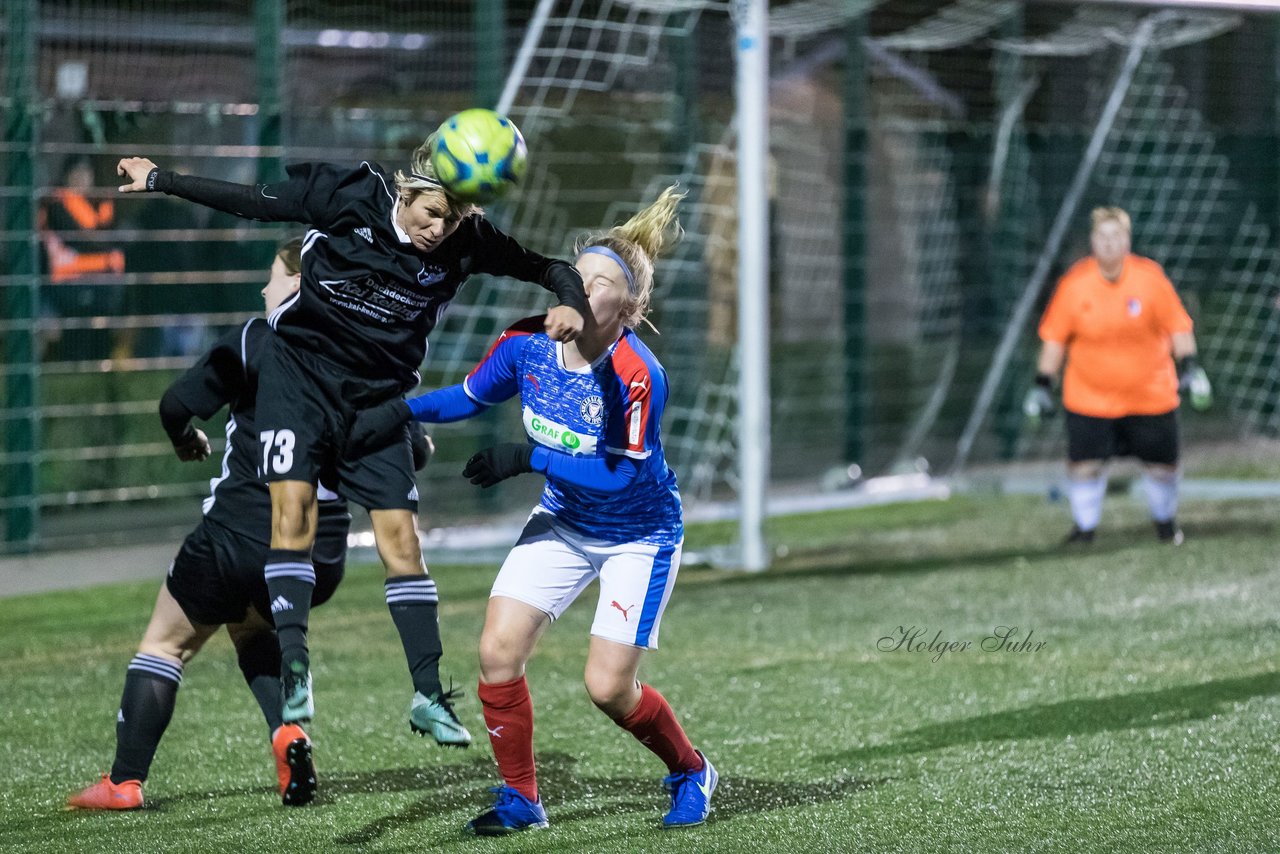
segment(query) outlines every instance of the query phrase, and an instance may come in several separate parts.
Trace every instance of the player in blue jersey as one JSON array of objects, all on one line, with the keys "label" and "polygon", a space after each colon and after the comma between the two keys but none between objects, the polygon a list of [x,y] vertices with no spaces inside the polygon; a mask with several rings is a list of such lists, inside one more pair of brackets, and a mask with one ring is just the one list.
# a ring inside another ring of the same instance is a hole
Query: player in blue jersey
[{"label": "player in blue jersey", "polygon": [[[255,418],[255,398],[262,353],[272,333],[264,319],[256,318],[227,334],[165,392],[160,405],[161,420],[181,461],[206,460],[211,450],[206,434],[191,423],[192,418],[208,419],[227,405],[227,445],[219,477],[214,478],[201,523],[184,541],[169,570],[138,651],[129,664],[117,717],[115,758],[109,775],[68,799],[70,806],[88,809],[133,809],[143,805],[142,785],[173,712],[184,668],[223,623],[235,647],[240,668],[268,723],[282,803],[293,806],[311,801],[316,785],[310,742],[301,726],[281,720],[280,648],[271,621],[271,604],[261,566],[269,546],[271,515],[270,495],[259,474]],[[317,581],[310,604],[317,607],[331,597],[343,577],[350,517],[345,500],[322,485],[318,513],[318,535],[314,553]],[[268,284],[262,291],[268,314],[299,290],[301,240],[294,240],[278,249]]]},{"label": "player in blue jersey", "polygon": [[447,196],[431,165],[432,136],[413,152],[409,170],[391,172],[369,161],[353,165],[314,162],[289,165],[285,180],[250,186],[178,174],[141,157],[123,158],[117,166],[122,192],[164,192],[249,219],[306,223],[300,291],[269,317],[276,334],[264,362],[257,409],[262,468],[272,495],[272,540],[263,566],[281,646],[284,718],[291,722],[310,720],[314,713],[308,640],[310,594],[316,580],[312,552],[318,476],[322,470],[335,469],[344,495],[367,509],[385,574],[385,599],[404,648],[415,690],[410,707],[410,726],[445,745],[468,746],[472,738],[457,716],[438,672],[442,653],[436,584],[425,568],[417,525],[418,494],[407,435],[357,460],[342,455],[355,411],[398,398],[418,384],[428,336],[471,274],[484,273],[538,283],[561,300],[546,313],[548,334],[570,341],[582,327],[585,301],[580,277],[572,265],[528,250],[489,222],[478,207]]},{"label": "player in blue jersey", "polygon": [[579,240],[576,267],[584,278],[589,310],[581,337],[572,342],[555,342],[543,330],[541,317],[524,320],[507,329],[463,383],[406,401],[393,401],[360,413],[351,434],[355,452],[375,447],[401,431],[406,420],[445,422],[467,418],[518,394],[528,442],[496,445],[473,456],[463,474],[483,488],[528,471],[546,476],[544,493],[493,584],[480,645],[479,697],[504,785],[496,788],[496,805],[466,825],[475,834],[493,835],[548,826],[538,791],[532,737],[534,716],[524,668],[542,633],[596,579],[600,584],[584,679],[593,703],[666,763],[671,804],[663,825],[677,828],[705,821],[718,774],[702,753],[694,749],[662,694],[636,679],[644,651],[657,647],[659,625],[677,575],[683,538],[682,510],[674,473],[664,460],[659,424],[668,396],[667,373],[633,330],[646,317],[653,288],[653,260],[681,235],[675,211],[682,196],[673,186],[627,223]]}]

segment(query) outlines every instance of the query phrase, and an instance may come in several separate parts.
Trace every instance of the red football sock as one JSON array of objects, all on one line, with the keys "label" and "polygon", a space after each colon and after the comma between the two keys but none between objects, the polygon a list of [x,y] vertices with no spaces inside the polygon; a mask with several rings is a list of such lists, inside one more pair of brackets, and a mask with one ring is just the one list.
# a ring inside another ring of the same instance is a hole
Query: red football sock
[{"label": "red football sock", "polygon": [[647,685],[641,685],[641,700],[635,708],[617,724],[627,730],[666,764],[670,773],[700,771],[704,765],[702,759],[695,751],[667,701],[657,690]]},{"label": "red football sock", "polygon": [[538,795],[533,747],[533,712],[531,698],[525,677],[521,676],[517,679],[500,683],[479,682],[477,694],[482,704],[483,712],[490,740],[501,775],[508,786],[515,789],[532,801],[537,801]]}]

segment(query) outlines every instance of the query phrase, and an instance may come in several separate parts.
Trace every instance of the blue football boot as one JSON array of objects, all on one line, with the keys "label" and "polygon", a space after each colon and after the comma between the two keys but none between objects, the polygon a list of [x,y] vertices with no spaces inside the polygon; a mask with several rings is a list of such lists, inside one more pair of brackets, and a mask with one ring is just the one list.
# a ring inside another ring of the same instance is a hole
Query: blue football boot
[{"label": "blue football boot", "polygon": [[699,751],[697,752],[703,761],[703,768],[698,772],[683,772],[672,774],[664,778],[663,785],[671,795],[671,810],[663,817],[663,827],[668,828],[678,828],[703,824],[711,810],[710,800],[718,781],[718,774],[708,759]]},{"label": "blue football boot", "polygon": [[515,789],[507,786],[500,786],[488,789],[497,795],[493,808],[476,817],[464,826],[464,830],[480,836],[505,835],[527,830],[548,828],[547,816],[540,799],[536,801],[531,801]]}]

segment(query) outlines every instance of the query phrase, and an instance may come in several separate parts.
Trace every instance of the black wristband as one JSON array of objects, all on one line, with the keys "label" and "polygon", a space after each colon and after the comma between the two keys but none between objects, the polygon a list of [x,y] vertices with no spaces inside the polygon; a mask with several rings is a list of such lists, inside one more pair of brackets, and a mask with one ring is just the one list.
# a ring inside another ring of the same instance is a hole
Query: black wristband
[{"label": "black wristband", "polygon": [[145,188],[147,192],[153,192],[157,191],[157,183],[161,170],[157,167],[153,167],[148,173],[145,184]]},{"label": "black wristband", "polygon": [[1034,381],[1035,385],[1039,386],[1051,392],[1053,385],[1053,380],[1052,376],[1046,373],[1037,373]]},{"label": "black wristband", "polygon": [[581,275],[574,266],[563,260],[553,260],[548,266],[543,275],[543,285],[554,293],[561,304],[574,309],[585,317],[587,312],[587,302]]}]

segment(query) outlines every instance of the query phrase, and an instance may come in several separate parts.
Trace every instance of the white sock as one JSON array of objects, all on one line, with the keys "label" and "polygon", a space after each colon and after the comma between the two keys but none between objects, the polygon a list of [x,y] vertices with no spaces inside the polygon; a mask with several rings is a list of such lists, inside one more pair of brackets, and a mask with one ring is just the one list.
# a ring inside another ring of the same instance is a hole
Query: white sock
[{"label": "white sock", "polygon": [[1167,477],[1156,477],[1149,473],[1144,473],[1142,481],[1151,515],[1154,521],[1161,523],[1170,521],[1175,517],[1178,504],[1178,484],[1181,476],[1177,473]]},{"label": "white sock", "polygon": [[1104,475],[1093,479],[1083,480],[1070,479],[1068,485],[1068,496],[1074,522],[1077,528],[1083,531],[1091,531],[1097,528],[1100,521],[1104,496],[1108,478]]}]

